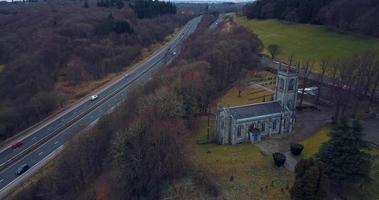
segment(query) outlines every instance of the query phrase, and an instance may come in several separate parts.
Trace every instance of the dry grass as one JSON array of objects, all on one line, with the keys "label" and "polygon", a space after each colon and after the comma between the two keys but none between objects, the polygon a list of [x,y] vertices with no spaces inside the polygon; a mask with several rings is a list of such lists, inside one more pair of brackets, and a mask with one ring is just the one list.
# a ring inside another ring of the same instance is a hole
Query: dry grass
[{"label": "dry grass", "polygon": [[5,65],[1,64],[0,65],[0,74],[2,72],[5,67]]},{"label": "dry grass", "polygon": [[[200,143],[207,141],[207,117],[199,118],[200,126],[196,136],[191,141],[189,145],[190,151],[189,156],[194,168],[201,170],[209,174],[220,187],[226,199],[289,199],[289,195],[288,188],[293,184],[293,174],[285,169],[275,167],[272,160],[271,155],[266,155],[256,146],[252,144],[230,145],[220,145],[212,143],[202,144]],[[214,123],[212,120],[210,127],[214,127]]]},{"label": "dry grass", "polygon": [[273,91],[274,85],[261,86],[254,83],[258,83],[262,82],[265,77],[272,74],[268,72],[260,72],[248,78],[251,82],[250,86],[242,88],[240,96],[238,94],[240,89],[237,82],[234,87],[230,88],[223,96],[216,101],[218,106],[230,107],[244,105],[249,104],[260,103],[266,101],[271,101],[273,97],[274,92]]}]

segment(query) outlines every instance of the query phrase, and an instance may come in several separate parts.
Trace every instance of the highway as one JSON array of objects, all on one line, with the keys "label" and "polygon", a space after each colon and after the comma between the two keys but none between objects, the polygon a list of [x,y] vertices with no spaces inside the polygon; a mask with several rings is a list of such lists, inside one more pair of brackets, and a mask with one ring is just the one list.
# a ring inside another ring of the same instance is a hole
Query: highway
[{"label": "highway", "polygon": [[32,168],[47,157],[50,154],[58,149],[73,136],[97,121],[97,120],[111,111],[111,109],[120,104],[127,96],[130,91],[138,87],[152,78],[153,74],[173,61],[177,55],[184,40],[195,31],[203,16],[199,16],[189,21],[170,42],[144,62],[138,66],[132,71],[118,80],[104,88],[98,94],[98,98],[93,101],[88,100],[80,102],[65,112],[26,134],[27,136],[22,139],[23,145],[17,149],[13,149],[9,146],[3,149],[0,153],[0,199],[10,188],[15,186],[15,182],[20,182],[27,173],[27,172],[20,176],[15,175],[17,168],[23,164],[27,164]]}]

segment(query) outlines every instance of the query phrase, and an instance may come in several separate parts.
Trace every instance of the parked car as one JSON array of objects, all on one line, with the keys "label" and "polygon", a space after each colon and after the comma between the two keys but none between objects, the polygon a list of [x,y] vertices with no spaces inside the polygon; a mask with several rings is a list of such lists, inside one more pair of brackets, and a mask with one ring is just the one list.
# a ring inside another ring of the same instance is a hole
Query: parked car
[{"label": "parked car", "polygon": [[29,169],[29,165],[25,164],[21,165],[18,169],[17,168],[16,175],[21,175],[22,174]]},{"label": "parked car", "polygon": [[16,149],[22,146],[23,144],[23,142],[21,141],[19,141],[17,142],[12,145],[12,149]]},{"label": "parked car", "polygon": [[99,97],[96,95],[92,95],[90,98],[91,101],[93,101],[97,99]]}]

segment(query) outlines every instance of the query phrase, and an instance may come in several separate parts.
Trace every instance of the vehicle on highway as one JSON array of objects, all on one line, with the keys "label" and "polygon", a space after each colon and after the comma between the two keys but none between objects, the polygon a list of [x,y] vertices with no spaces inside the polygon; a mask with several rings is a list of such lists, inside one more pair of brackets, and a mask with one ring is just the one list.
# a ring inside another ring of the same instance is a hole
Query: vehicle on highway
[{"label": "vehicle on highway", "polygon": [[125,78],[128,78],[129,76],[129,74],[124,75]]},{"label": "vehicle on highway", "polygon": [[175,56],[176,54],[175,50],[172,54],[173,55]]},{"label": "vehicle on highway", "polygon": [[96,95],[92,95],[90,98],[91,101],[93,101],[97,99],[99,97]]},{"label": "vehicle on highway", "polygon": [[21,165],[18,169],[17,168],[16,175],[21,175],[22,174],[29,169],[29,165],[25,164]]},{"label": "vehicle on highway", "polygon": [[15,143],[11,146],[13,148],[11,149],[16,149],[22,146],[23,144],[23,142],[21,141],[19,141]]}]

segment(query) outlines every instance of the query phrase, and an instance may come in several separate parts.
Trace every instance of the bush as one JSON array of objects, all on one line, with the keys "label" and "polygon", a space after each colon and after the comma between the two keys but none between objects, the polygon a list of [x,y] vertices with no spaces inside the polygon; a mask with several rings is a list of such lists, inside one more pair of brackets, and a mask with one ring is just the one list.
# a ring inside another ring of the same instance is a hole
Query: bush
[{"label": "bush", "polygon": [[277,152],[275,153],[273,153],[273,158],[276,166],[278,167],[282,166],[285,162],[286,158],[284,154]]},{"label": "bush", "polygon": [[305,147],[301,144],[291,144],[290,147],[291,153],[296,156],[300,155],[302,151],[304,148]]}]

